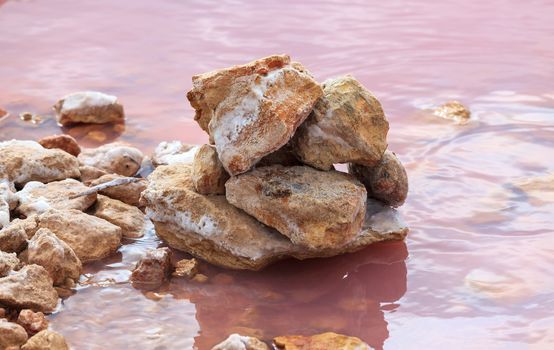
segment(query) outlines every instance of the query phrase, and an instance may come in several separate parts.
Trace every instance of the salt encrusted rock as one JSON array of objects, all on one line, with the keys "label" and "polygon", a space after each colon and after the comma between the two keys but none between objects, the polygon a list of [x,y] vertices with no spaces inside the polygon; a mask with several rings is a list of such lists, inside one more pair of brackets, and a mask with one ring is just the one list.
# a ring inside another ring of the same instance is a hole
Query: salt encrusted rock
[{"label": "salt encrusted rock", "polygon": [[0,229],[1,229],[6,226],[10,223],[10,207],[6,200],[4,198],[0,197]]},{"label": "salt encrusted rock", "polygon": [[118,200],[107,197],[102,195],[98,195],[96,204],[93,209],[92,214],[109,222],[121,228],[123,237],[130,238],[139,238],[143,236],[146,230],[145,217],[144,213],[136,207],[129,205]]},{"label": "salt encrusted rock", "polygon": [[38,140],[38,143],[47,149],[60,149],[74,156],[78,156],[81,151],[80,147],[75,139],[69,135],[62,134],[60,135],[56,135],[48,136]]},{"label": "salt encrusted rock", "polygon": [[30,338],[21,348],[23,350],[69,350],[69,347],[66,342],[64,337],[58,333],[48,330],[43,330]]},{"label": "salt encrusted rock", "polygon": [[40,228],[35,234],[29,242],[27,250],[27,263],[40,265],[44,267],[48,272],[52,280],[54,285],[62,285],[68,277],[73,280],[78,280],[82,270],[82,266],[81,262],[71,247],[56,236],[53,232],[46,228]]},{"label": "salt encrusted rock", "polygon": [[186,95],[196,111],[195,119],[204,130],[208,131],[216,146],[220,160],[229,174],[234,175],[247,171],[262,158],[285,145],[290,139],[298,127],[310,113],[316,101],[322,94],[322,89],[313,79],[296,65],[291,65],[289,55],[267,57],[244,65],[201,74],[193,77],[193,89]]},{"label": "salt encrusted rock", "polygon": [[49,209],[57,209],[61,210],[70,209],[75,209],[83,211],[89,208],[96,201],[96,193],[71,199],[70,198],[74,195],[87,190],[89,188],[77,180],[71,179],[66,179],[62,181],[51,182],[47,184],[37,182],[28,182],[23,189],[16,194],[20,203],[16,209],[16,213],[27,217],[34,214],[40,214]]},{"label": "salt encrusted rock", "polygon": [[64,126],[70,125],[76,123],[88,123],[99,124],[119,122],[124,120],[124,115],[123,106],[117,102],[117,96],[108,95],[100,92],[88,91],[78,92],[67,95],[58,101],[54,106],[57,116],[58,123]]},{"label": "salt encrusted rock", "polygon": [[[116,199],[130,205],[138,207],[140,204],[139,202],[141,193],[146,189],[147,183],[147,179],[140,179],[135,182],[124,184],[117,186],[110,187],[99,191],[99,193],[114,199]],[[94,186],[108,182],[123,177],[116,174],[108,174],[90,182],[90,186]]]},{"label": "salt encrusted rock", "polygon": [[8,226],[0,230],[0,250],[7,252],[12,252],[19,253],[26,247],[28,238],[33,235],[37,228],[36,215],[23,220],[15,219]]},{"label": "salt encrusted rock", "polygon": [[439,117],[447,119],[453,120],[461,124],[466,123],[470,118],[471,114],[469,110],[464,105],[457,101],[449,101],[444,104],[433,111],[433,114]]},{"label": "salt encrusted rock", "polygon": [[80,176],[79,169],[79,164],[77,158],[61,150],[55,149],[45,149],[41,145],[34,141],[25,141],[13,140],[11,141],[0,142],[0,178],[5,178],[19,186],[23,185],[30,181],[39,181],[44,183],[69,178],[77,178]]},{"label": "salt encrusted rock", "polygon": [[140,259],[131,275],[131,281],[136,285],[152,288],[156,288],[163,284],[167,280],[171,273],[172,268],[171,261],[171,251],[167,248],[159,248],[147,251],[145,255]]},{"label": "salt encrusted rock", "polygon": [[8,253],[0,250],[0,277],[3,277],[8,275],[11,271],[15,270],[19,267],[20,263],[20,262],[15,253]]},{"label": "salt encrusted rock", "polygon": [[16,322],[25,329],[27,333],[31,336],[36,334],[48,328],[49,323],[42,312],[35,312],[29,309],[25,309],[20,311],[19,315]]},{"label": "salt encrusted rock", "polygon": [[109,173],[113,173],[125,176],[133,176],[139,171],[143,158],[143,153],[138,149],[119,142],[109,143],[97,148],[89,148],[83,149],[78,158],[82,165],[92,166],[105,171]]},{"label": "salt encrusted rock", "polygon": [[266,225],[276,228],[279,232],[290,238],[292,242],[313,250],[333,249],[346,245],[361,229],[364,219],[367,193],[363,185],[350,175],[334,171],[325,172],[304,166],[285,167],[278,165],[257,168],[249,172],[230,179],[226,185],[226,197],[230,203],[245,211]]},{"label": "salt encrusted rock", "polygon": [[370,166],[377,165],[387,147],[386,139],[389,126],[379,101],[356,80],[351,76],[347,76],[326,80],[323,85],[325,95],[317,101],[313,111],[304,124],[300,126],[293,140],[296,152],[301,161],[316,168],[324,170],[330,170],[334,163],[345,163],[350,162]]},{"label": "salt encrusted rock", "polygon": [[310,349],[317,350],[321,349],[322,350],[326,349],[333,350],[369,350],[371,349],[369,345],[358,338],[334,333],[332,332],[323,333],[311,336],[303,336],[299,335],[295,336],[281,336],[274,338],[274,342],[278,350],[306,350]]},{"label": "salt encrusted rock", "polygon": [[236,333],[230,335],[227,339],[213,347],[212,350],[269,350],[270,348],[263,342],[256,338],[248,336],[243,336]]},{"label": "salt encrusted rock", "polygon": [[172,274],[173,276],[182,277],[186,277],[190,279],[192,279],[198,272],[198,261],[194,258],[190,259],[183,259],[179,261],[175,264],[175,270]]},{"label": "salt encrusted rock", "polygon": [[108,174],[107,172],[101,169],[99,169],[93,166],[89,166],[83,165],[79,167],[79,169],[81,174],[80,178],[83,183],[87,185],[89,185],[92,181],[101,177]]},{"label": "salt encrusted rock", "polygon": [[375,167],[370,167],[354,164],[349,164],[348,168],[348,172],[353,175],[365,185],[369,197],[378,199],[387,204],[394,207],[399,207],[405,202],[408,191],[408,177],[405,169],[400,161],[392,151],[386,151],[381,161]]},{"label": "salt encrusted rock", "polygon": [[13,308],[20,309],[30,309],[34,311],[39,311],[47,313],[54,311],[58,302],[58,294],[52,285],[52,281],[47,272],[42,266],[36,265],[27,265],[18,271],[9,275],[10,276],[0,278],[0,304]]},{"label": "salt encrusted rock", "polygon": [[192,165],[192,181],[197,192],[201,194],[225,194],[225,182],[229,179],[229,175],[225,170],[221,162],[218,157],[215,147],[208,145],[202,145],[195,156]]},{"label": "salt encrusted rock", "polygon": [[19,325],[15,323],[9,322],[5,319],[0,319],[0,349],[17,349],[27,341],[28,336],[24,328]]},{"label": "salt encrusted rock", "polygon": [[88,262],[105,258],[115,253],[120,246],[122,237],[121,228],[105,220],[95,216],[89,215],[77,210],[49,210],[38,217],[39,224],[39,228],[47,228],[56,234],[57,237],[69,245],[73,250],[82,263]]},{"label": "salt encrusted rock", "polygon": [[192,163],[199,146],[192,145],[183,143],[179,141],[171,141],[169,142],[163,141],[156,147],[152,156],[152,163],[154,166],[167,165],[177,163]]},{"label": "salt encrusted rock", "polygon": [[17,206],[18,202],[17,196],[15,194],[15,190],[12,183],[8,181],[7,177],[0,180],[0,229],[1,229],[9,224],[11,219],[10,212],[12,210]]}]

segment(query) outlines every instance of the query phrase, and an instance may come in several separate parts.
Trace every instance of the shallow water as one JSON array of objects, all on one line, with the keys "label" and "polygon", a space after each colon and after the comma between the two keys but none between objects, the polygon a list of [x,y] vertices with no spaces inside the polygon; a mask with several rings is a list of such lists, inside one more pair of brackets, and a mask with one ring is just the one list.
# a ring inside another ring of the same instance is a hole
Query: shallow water
[{"label": "shallow water", "polygon": [[[61,132],[52,118],[51,105],[66,93],[90,88],[116,94],[124,104],[128,117],[126,127],[108,131],[94,126],[63,129],[89,147],[117,139],[133,142],[149,153],[159,141],[177,139],[192,143],[206,142],[207,138],[192,119],[193,112],[185,97],[191,75],[275,53],[287,53],[310,69],[319,80],[350,72],[379,97],[390,121],[389,146],[406,165],[411,183],[409,201],[400,209],[412,230],[406,241],[376,245],[357,253],[330,259],[279,263],[260,273],[232,272],[205,266],[203,272],[211,278],[206,284],[195,284],[176,279],[157,293],[136,291],[126,283],[130,269],[144,248],[161,244],[152,236],[124,246],[120,255],[88,267],[78,292],[64,301],[60,311],[50,317],[52,327],[64,334],[72,346],[79,349],[124,348],[147,349],[207,349],[233,332],[252,333],[266,340],[276,335],[333,331],[360,337],[376,349],[554,349],[554,237],[554,179],[545,177],[554,170],[554,3],[544,0],[520,2],[515,0],[418,2],[412,1],[365,2],[223,1],[74,1],[0,1],[0,106],[11,114],[0,121],[0,139],[35,138]],[[472,109],[472,121],[464,126],[432,116],[426,109],[457,98]],[[25,123],[16,117],[22,110],[42,114],[42,124]]]}]

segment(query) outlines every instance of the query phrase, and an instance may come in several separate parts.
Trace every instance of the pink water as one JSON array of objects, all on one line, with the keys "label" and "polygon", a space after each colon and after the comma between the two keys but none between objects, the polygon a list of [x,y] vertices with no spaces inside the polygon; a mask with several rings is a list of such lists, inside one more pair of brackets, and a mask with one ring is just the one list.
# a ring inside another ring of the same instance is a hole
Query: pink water
[{"label": "pink water", "polygon": [[[310,69],[319,80],[350,72],[379,97],[390,121],[389,143],[407,167],[411,184],[409,201],[400,209],[412,230],[406,242],[378,244],[358,253],[325,260],[281,262],[260,273],[232,272],[205,266],[203,272],[211,278],[205,285],[175,280],[156,294],[136,291],[126,283],[130,269],[144,248],[160,244],[153,235],[122,247],[120,255],[89,267],[77,294],[65,300],[59,312],[50,317],[52,327],[64,334],[72,346],[79,349],[208,349],[232,332],[253,333],[267,340],[277,335],[334,331],[360,337],[377,349],[554,349],[554,183],[544,178],[554,167],[554,2],[543,0],[435,1],[327,1],[323,2],[269,1],[72,1],[54,0],[46,1],[8,1],[0,5],[0,107],[11,113],[0,122],[0,139],[33,138],[59,132],[49,107],[60,97],[72,91],[90,89],[116,94],[124,104],[128,117],[126,129],[99,135],[100,127],[64,129],[90,147],[117,138],[135,143],[148,153],[161,140],[178,139],[195,144],[208,140],[192,119],[193,112],[185,97],[191,75],[277,53],[287,53]],[[472,111],[473,121],[463,126],[431,116],[425,109],[454,98],[463,101]],[[46,117],[39,126],[18,120],[17,113],[28,110]]]}]

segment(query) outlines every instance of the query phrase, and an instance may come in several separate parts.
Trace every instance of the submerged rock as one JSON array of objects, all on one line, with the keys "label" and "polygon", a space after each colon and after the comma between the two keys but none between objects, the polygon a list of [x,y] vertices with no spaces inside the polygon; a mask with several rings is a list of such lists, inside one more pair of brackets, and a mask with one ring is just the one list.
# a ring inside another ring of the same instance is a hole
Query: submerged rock
[{"label": "submerged rock", "polygon": [[178,163],[192,163],[199,146],[192,145],[183,143],[179,141],[171,141],[169,142],[163,141],[156,147],[154,152],[152,156],[152,163],[154,166],[167,165]]},{"label": "submerged rock", "polygon": [[37,141],[42,146],[47,149],[60,149],[74,156],[78,156],[81,151],[80,147],[75,139],[69,135],[62,134],[60,135],[55,135],[44,137]]},{"label": "submerged rock", "polygon": [[313,111],[304,124],[300,126],[293,140],[296,153],[302,162],[322,170],[330,170],[335,163],[345,163],[350,162],[370,166],[377,165],[387,147],[386,137],[389,129],[389,125],[379,101],[356,80],[351,76],[347,76],[326,80],[323,85],[324,96],[318,100]]},{"label": "submerged rock", "polygon": [[171,251],[167,248],[159,248],[147,251],[144,257],[141,258],[137,264],[131,275],[131,280],[134,285],[152,288],[157,288],[167,281],[171,273],[172,268],[171,261]]},{"label": "submerged rock", "polygon": [[434,115],[445,119],[449,119],[457,122],[461,124],[466,123],[470,119],[471,115],[470,111],[464,105],[457,101],[449,101],[444,104],[433,111]]},{"label": "submerged rock", "polygon": [[15,270],[19,267],[20,263],[20,262],[15,253],[8,253],[0,250],[0,277],[3,277],[8,275],[11,271]]},{"label": "submerged rock", "polygon": [[145,214],[136,207],[129,205],[118,200],[107,197],[102,195],[98,195],[96,204],[93,209],[92,214],[109,222],[121,228],[123,237],[128,238],[139,238],[145,235],[146,228]]},{"label": "submerged rock", "polygon": [[78,158],[82,165],[92,166],[105,171],[109,173],[113,173],[125,176],[134,176],[139,170],[144,157],[143,153],[138,149],[119,142],[106,144],[97,148],[89,148],[83,149]]},{"label": "submerged rock", "polygon": [[230,335],[227,339],[220,343],[214,346],[211,350],[270,350],[270,348],[263,342],[256,338],[248,336],[243,336],[235,333]]},{"label": "submerged rock", "polygon": [[28,334],[32,336],[48,328],[49,323],[42,312],[35,312],[29,309],[25,309],[20,311],[19,315],[16,322],[25,329]]},{"label": "submerged rock", "polygon": [[289,55],[271,56],[239,66],[232,67],[202,74],[193,77],[193,89],[186,94],[191,104],[196,111],[195,119],[204,130],[208,132],[215,143],[220,160],[229,174],[234,175],[242,173],[248,170],[263,157],[284,146],[311,111],[316,101],[322,94],[322,88],[297,64],[291,66]]},{"label": "submerged rock", "polygon": [[299,335],[295,336],[281,336],[274,338],[274,342],[278,350],[371,350],[369,345],[358,338],[334,333],[332,332],[323,333],[311,336],[303,336]]},{"label": "submerged rock", "polygon": [[198,272],[198,261],[194,258],[190,259],[183,259],[177,262],[175,266],[175,270],[172,274],[173,276],[180,277],[186,277],[190,279],[192,279]]},{"label": "submerged rock", "polygon": [[[140,206],[140,196],[147,186],[147,179],[137,179],[137,181],[132,182],[116,186],[109,187],[101,190],[98,193],[123,202],[136,207]],[[90,182],[90,186],[95,186],[124,177],[116,174],[106,174]]]},{"label": "submerged rock", "polygon": [[69,350],[69,346],[68,346],[64,337],[60,334],[50,330],[43,330],[30,338],[21,348],[23,350]]},{"label": "submerged rock", "polygon": [[208,145],[202,145],[199,149],[194,158],[192,165],[192,181],[197,192],[201,194],[225,194],[225,182],[229,179],[229,175],[225,170],[221,162],[218,157],[215,147]]},{"label": "submerged rock", "polygon": [[9,322],[5,319],[0,319],[0,349],[17,349],[27,341],[28,336],[24,328],[19,325],[15,323]]},{"label": "submerged rock", "polygon": [[54,106],[57,116],[58,123],[65,126],[77,123],[88,123],[99,124],[119,122],[124,121],[124,113],[123,106],[117,102],[117,96],[108,95],[100,92],[90,91],[78,92],[67,95],[58,101]]}]

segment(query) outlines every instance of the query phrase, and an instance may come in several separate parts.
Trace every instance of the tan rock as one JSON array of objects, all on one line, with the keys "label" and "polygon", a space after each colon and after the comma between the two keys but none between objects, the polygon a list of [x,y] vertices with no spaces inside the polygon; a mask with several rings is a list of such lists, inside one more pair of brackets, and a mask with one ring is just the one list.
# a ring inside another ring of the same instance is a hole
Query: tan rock
[{"label": "tan rock", "polygon": [[0,250],[7,252],[13,252],[18,253],[25,249],[29,235],[33,235],[37,228],[36,215],[23,220],[19,219],[13,220],[8,226],[0,230]]},{"label": "tan rock", "polygon": [[193,89],[186,95],[196,111],[195,119],[204,130],[208,131],[216,146],[219,157],[227,172],[234,175],[247,171],[262,158],[285,145],[290,139],[298,127],[310,113],[316,101],[322,94],[321,87],[297,64],[291,65],[288,55],[266,57],[247,64],[201,74],[193,77]]},{"label": "tan rock", "polygon": [[89,185],[92,181],[101,177],[107,174],[109,174],[105,171],[100,169],[93,166],[82,165],[79,168],[81,174],[80,179],[84,184]]},{"label": "tan rock", "polygon": [[198,261],[194,258],[190,259],[183,259],[177,262],[175,266],[175,270],[172,274],[172,276],[181,277],[185,277],[190,279],[194,277],[198,272]]},{"label": "tan rock", "polygon": [[13,185],[7,178],[2,178],[4,179],[0,179],[0,229],[7,226],[10,222],[11,218],[11,210],[15,209],[18,203],[17,195],[16,197],[15,193],[15,189]]},{"label": "tan rock", "polygon": [[36,311],[50,313],[56,308],[58,301],[58,295],[52,285],[52,281],[47,272],[42,266],[36,265],[27,265],[18,271],[9,275],[10,276],[0,278],[0,304],[9,307],[20,309],[27,308]]},{"label": "tan rock", "polygon": [[369,197],[377,199],[393,207],[399,207],[405,202],[408,192],[408,177],[405,169],[400,161],[392,151],[386,151],[380,162],[375,167],[368,167],[361,165],[353,164],[349,164],[348,168],[348,172],[353,175],[365,185]]},{"label": "tan rock", "polygon": [[46,228],[40,228],[35,234],[29,242],[27,250],[27,263],[40,265],[44,267],[48,272],[52,280],[54,285],[62,285],[68,277],[73,280],[78,280],[82,271],[82,266],[81,262],[71,247],[56,236],[53,232]]},{"label": "tan rock", "polygon": [[444,104],[433,111],[434,115],[445,119],[449,119],[457,122],[461,124],[465,123],[469,120],[471,116],[471,112],[464,105],[457,101],[449,101]]},{"label": "tan rock", "polygon": [[39,181],[44,183],[71,178],[78,178],[80,174],[78,169],[79,165],[77,158],[61,150],[55,149],[46,149],[36,142],[32,141],[25,141],[14,140],[8,141],[0,142],[0,155],[0,178],[6,178],[20,187],[30,181]]},{"label": "tan rock", "polygon": [[316,168],[324,170],[330,170],[334,163],[345,163],[350,162],[370,166],[377,165],[387,147],[386,139],[389,126],[379,101],[356,80],[351,76],[347,76],[326,80],[323,85],[324,95],[316,104],[313,111],[306,121],[298,130],[293,140],[296,152],[301,161]]},{"label": "tan rock", "polygon": [[19,325],[15,323],[9,322],[4,319],[0,319],[0,349],[7,349],[11,348],[13,349],[17,349],[27,341],[28,336],[24,328]]},{"label": "tan rock", "polygon": [[131,280],[134,285],[145,286],[151,288],[156,288],[162,285],[167,280],[171,273],[172,268],[171,261],[171,251],[167,248],[159,248],[147,251],[144,257],[141,258],[137,264],[131,275]]},{"label": "tan rock", "polygon": [[98,195],[96,203],[93,209],[92,214],[109,222],[121,228],[122,236],[126,238],[138,238],[143,237],[147,229],[144,213],[136,207],[130,205],[118,200],[107,197],[102,195]]},{"label": "tan rock", "polygon": [[35,312],[29,309],[25,309],[20,311],[19,315],[16,322],[25,329],[27,333],[31,336],[36,334],[48,328],[49,323],[42,312]]},{"label": "tan rock", "polygon": [[221,162],[218,157],[215,147],[208,145],[202,145],[197,152],[192,163],[192,181],[197,192],[201,194],[225,194],[225,182],[229,179],[229,175],[225,170]]},{"label": "tan rock", "polygon": [[142,152],[138,149],[119,142],[109,143],[97,148],[86,148],[79,154],[78,158],[82,165],[92,166],[105,171],[109,173],[113,173],[125,176],[134,176],[139,170],[144,156]]},{"label": "tan rock", "polygon": [[57,115],[57,120],[59,124],[65,126],[77,123],[88,123],[99,124],[119,122],[124,121],[124,113],[123,106],[117,102],[117,97],[99,92],[89,91],[83,91],[70,94],[61,99],[54,105],[54,109]]},{"label": "tan rock", "polygon": [[77,180],[71,179],[64,179],[66,180],[52,182],[45,184],[38,182],[28,182],[23,189],[16,194],[20,203],[16,209],[17,214],[28,217],[34,214],[40,214],[50,209],[57,209],[61,210],[72,209],[83,211],[89,208],[96,201],[96,193],[85,196],[81,196],[73,199],[69,199],[74,195],[87,190],[89,188]]},{"label": "tan rock", "polygon": [[[139,179],[138,181],[120,185],[107,188],[99,191],[99,193],[114,199],[116,199],[130,205],[138,207],[140,204],[139,202],[141,193],[146,189],[147,185],[147,179]],[[90,186],[94,186],[108,182],[123,177],[116,174],[108,174],[102,176],[99,178],[90,182]]]},{"label": "tan rock", "polygon": [[230,335],[227,339],[213,347],[212,350],[269,350],[270,348],[264,343],[258,339],[253,337],[247,336],[243,336],[235,333]]},{"label": "tan rock", "polygon": [[371,349],[369,345],[356,337],[352,337],[331,332],[330,332],[309,336],[281,336],[274,338],[274,342],[278,350],[369,350]]},{"label": "tan rock", "polygon": [[183,143],[179,141],[168,141],[170,142],[163,141],[156,147],[154,152],[152,156],[152,163],[155,167],[161,165],[167,165],[177,163],[192,163],[195,155],[199,148],[199,146],[192,145]]},{"label": "tan rock", "polygon": [[353,239],[361,229],[364,219],[367,193],[363,185],[350,175],[334,171],[325,172],[304,166],[286,167],[276,165],[257,168],[252,171],[232,178],[226,184],[226,197],[230,203],[245,211],[266,225],[276,228],[279,232],[290,238],[293,243],[301,245],[311,250],[335,249],[343,246]]},{"label": "tan rock", "polygon": [[64,337],[58,333],[48,330],[43,330],[32,337],[28,340],[26,344],[21,347],[22,350],[69,350],[69,346],[68,346]]},{"label": "tan rock", "polygon": [[62,134],[60,135],[54,135],[45,137],[38,140],[38,143],[47,149],[60,149],[74,156],[78,156],[81,151],[80,147],[75,139],[69,135]]},{"label": "tan rock", "polygon": [[15,253],[8,253],[0,250],[0,277],[2,277],[6,276],[12,271],[18,269],[20,262]]},{"label": "tan rock", "polygon": [[198,273],[199,274],[194,275],[192,279],[191,280],[198,283],[206,283],[208,280],[209,279],[206,275]]}]

